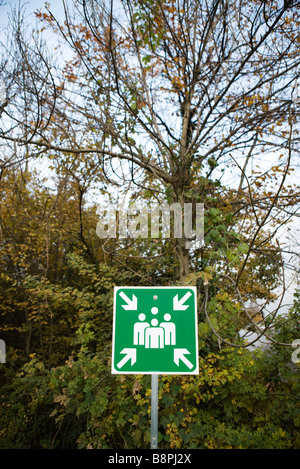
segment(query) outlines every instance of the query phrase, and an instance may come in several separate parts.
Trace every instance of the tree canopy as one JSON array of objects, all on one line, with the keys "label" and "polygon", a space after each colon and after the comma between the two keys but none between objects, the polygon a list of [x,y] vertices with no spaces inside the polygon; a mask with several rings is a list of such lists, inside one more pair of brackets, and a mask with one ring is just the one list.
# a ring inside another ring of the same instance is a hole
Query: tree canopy
[{"label": "tree canopy", "polygon": [[[38,413],[43,401],[56,424],[64,426],[68,415],[77,416],[72,443],[83,447],[138,446],[146,445],[137,421],[145,427],[148,421],[149,385],[146,378],[113,380],[109,375],[112,310],[112,289],[114,285],[196,285],[198,293],[199,349],[202,371],[198,378],[163,378],[160,397],[164,406],[161,439],[173,448],[188,444],[194,447],[256,447],[264,430],[266,447],[273,441],[295,447],[300,443],[295,435],[299,416],[290,403],[287,431],[282,421],[280,404],[274,404],[272,394],[295,396],[297,368],[282,371],[274,356],[286,361],[299,328],[297,295],[294,305],[284,306],[290,279],[295,283],[299,272],[299,246],[296,235],[299,206],[299,92],[300,60],[299,49],[300,3],[294,0],[243,1],[211,0],[61,0],[62,15],[54,14],[48,2],[35,12],[36,25],[28,25],[25,4],[11,13],[8,38],[1,41],[0,164],[0,204],[1,246],[0,255],[1,337],[10,345],[8,354],[19,374],[16,381],[7,373],[3,379],[9,388],[20,382],[20,392],[11,396],[14,415]],[[121,237],[117,235],[103,239],[96,234],[99,213],[108,203],[117,210],[119,227],[121,207],[135,207],[139,213],[147,213],[153,204],[179,205],[183,214],[186,203],[193,207],[193,223],[197,204],[204,206],[204,234],[200,244],[186,231],[180,236],[171,228],[169,237]],[[255,340],[265,336],[273,350],[254,361],[242,331],[255,333]],[[44,180],[34,166],[44,164],[52,178]],[[36,379],[38,395],[28,397],[28,388]],[[7,424],[4,431],[8,442],[14,439],[14,430]],[[271,414],[277,418],[278,433],[271,424]],[[245,379],[245,387],[238,392],[240,380]],[[120,402],[116,411],[112,408],[116,399]],[[103,388],[95,392],[100,378]],[[252,428],[246,422],[254,416]],[[23,406],[16,406],[20,396]]]}]

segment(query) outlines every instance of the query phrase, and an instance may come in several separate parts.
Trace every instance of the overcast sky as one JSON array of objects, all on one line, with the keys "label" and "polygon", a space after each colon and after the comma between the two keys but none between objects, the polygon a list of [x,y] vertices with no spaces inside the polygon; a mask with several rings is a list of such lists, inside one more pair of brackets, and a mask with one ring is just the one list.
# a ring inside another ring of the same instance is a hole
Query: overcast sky
[{"label": "overcast sky", "polygon": [[[31,15],[39,9],[43,10],[45,2],[40,0],[2,0],[4,4],[0,7],[1,14],[0,12],[1,23],[4,24],[7,22],[7,17],[13,9],[14,10],[20,3],[24,7],[26,12],[26,16]],[[49,2],[51,11],[58,13],[63,13],[62,0],[54,0]]]}]

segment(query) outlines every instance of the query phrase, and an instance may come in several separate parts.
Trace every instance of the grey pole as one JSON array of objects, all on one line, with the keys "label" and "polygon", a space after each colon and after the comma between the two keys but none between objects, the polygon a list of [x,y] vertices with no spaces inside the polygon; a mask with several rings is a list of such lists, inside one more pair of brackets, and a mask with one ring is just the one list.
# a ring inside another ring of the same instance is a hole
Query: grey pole
[{"label": "grey pole", "polygon": [[156,374],[152,374],[151,377],[151,449],[157,449],[158,447],[158,375]]}]

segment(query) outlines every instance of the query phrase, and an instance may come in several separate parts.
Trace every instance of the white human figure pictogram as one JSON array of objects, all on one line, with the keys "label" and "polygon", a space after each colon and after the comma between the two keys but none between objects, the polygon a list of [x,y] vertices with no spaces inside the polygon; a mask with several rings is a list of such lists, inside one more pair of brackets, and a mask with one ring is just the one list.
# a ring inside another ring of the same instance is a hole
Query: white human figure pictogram
[{"label": "white human figure pictogram", "polygon": [[161,326],[164,330],[165,334],[164,335],[164,344],[167,345],[176,345],[176,327],[174,323],[173,322],[169,322],[171,319],[171,315],[168,313],[164,315],[164,320],[168,322],[164,322],[160,323],[160,328]]},{"label": "white human figure pictogram", "polygon": [[147,327],[145,330],[145,348],[152,348],[150,349],[159,348],[164,348],[164,329],[161,327],[157,327],[159,321],[155,318],[151,320],[151,325],[154,327]]},{"label": "white human figure pictogram", "polygon": [[139,313],[138,319],[141,321],[134,324],[134,333],[133,344],[136,345],[144,345],[145,331],[146,328],[150,326],[149,322],[145,322],[146,317],[145,314],[141,313],[140,315]]}]

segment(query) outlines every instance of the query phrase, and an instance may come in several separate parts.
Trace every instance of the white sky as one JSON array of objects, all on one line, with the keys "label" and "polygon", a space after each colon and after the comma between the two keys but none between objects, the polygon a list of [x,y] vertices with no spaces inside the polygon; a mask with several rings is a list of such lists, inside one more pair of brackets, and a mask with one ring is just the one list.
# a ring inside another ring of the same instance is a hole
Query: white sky
[{"label": "white sky", "polygon": [[[8,20],[8,16],[13,9],[18,8],[19,3],[20,4],[25,7],[26,15],[27,17],[32,15],[36,11],[39,9],[44,10],[44,6],[45,2],[40,0],[27,0],[29,1],[24,0],[18,1],[20,0],[2,0],[4,4],[0,8],[0,12],[1,24],[6,24],[7,20]],[[60,15],[63,13],[63,6],[61,0],[55,0],[47,2],[50,4],[50,8],[53,13]]]}]

